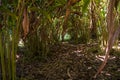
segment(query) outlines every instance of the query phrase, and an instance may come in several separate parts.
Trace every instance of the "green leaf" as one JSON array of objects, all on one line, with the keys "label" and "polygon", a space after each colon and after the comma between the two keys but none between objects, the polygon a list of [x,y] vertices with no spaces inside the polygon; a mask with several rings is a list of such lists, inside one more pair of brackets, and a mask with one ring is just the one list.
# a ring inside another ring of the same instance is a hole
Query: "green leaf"
[{"label": "green leaf", "polygon": [[50,15],[47,11],[42,10],[42,12],[47,19],[51,22],[52,22],[52,19]]},{"label": "green leaf", "polygon": [[41,9],[40,9],[37,7],[32,7],[28,9],[31,11],[36,11],[44,15],[46,18],[47,19],[51,22],[52,22],[52,19],[48,11]]},{"label": "green leaf", "polygon": [[41,10],[37,7],[31,7],[27,9],[30,11],[37,11]]},{"label": "green leaf", "polygon": [[8,9],[3,6],[0,6],[0,11],[1,11],[3,15],[7,15],[12,17],[16,19],[17,19],[17,18],[16,14],[12,12]]},{"label": "green leaf", "polygon": [[90,2],[90,0],[83,0],[83,5],[82,10],[83,14],[87,9],[88,6]]},{"label": "green leaf", "polygon": [[60,0],[55,0],[56,4],[60,5],[64,5],[66,2],[66,0],[62,0],[58,1]]}]

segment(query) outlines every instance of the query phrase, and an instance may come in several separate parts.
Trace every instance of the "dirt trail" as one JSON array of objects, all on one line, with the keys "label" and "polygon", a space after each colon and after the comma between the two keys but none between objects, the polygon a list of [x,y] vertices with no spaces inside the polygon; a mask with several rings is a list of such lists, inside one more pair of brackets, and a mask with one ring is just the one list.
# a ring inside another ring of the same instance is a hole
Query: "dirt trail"
[{"label": "dirt trail", "polygon": [[[83,44],[75,45],[66,43],[62,43],[62,44],[51,46],[50,53],[51,51],[51,55],[46,59],[42,61],[33,61],[29,62],[25,61],[22,61],[22,56],[20,60],[18,60],[18,72],[20,73],[16,74],[20,77],[24,77],[24,79],[31,80],[93,80],[93,77],[101,63],[102,63],[102,56],[99,56],[101,53],[99,49],[98,44],[86,44],[88,45]],[[98,80],[120,80],[120,56],[116,55],[113,55],[117,52],[113,51],[110,57],[106,66],[100,75],[95,79]],[[119,51],[118,53],[120,54]],[[24,59],[24,56],[23,57]]]}]

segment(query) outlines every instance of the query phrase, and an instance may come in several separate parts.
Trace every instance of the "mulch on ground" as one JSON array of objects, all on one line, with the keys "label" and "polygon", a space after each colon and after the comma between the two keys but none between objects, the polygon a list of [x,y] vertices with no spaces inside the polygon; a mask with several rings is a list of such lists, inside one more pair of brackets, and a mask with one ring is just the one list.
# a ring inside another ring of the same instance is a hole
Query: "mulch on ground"
[{"label": "mulch on ground", "polygon": [[108,58],[108,62],[105,67],[101,74],[100,73],[96,79],[93,79],[93,77],[97,71],[97,70],[102,62],[100,59],[103,59],[97,56],[102,55],[103,55],[99,48],[98,44],[80,44],[76,45],[67,43],[61,43],[63,44],[58,44],[50,47],[50,53],[51,55],[46,58],[47,59],[41,61],[37,60],[30,61],[33,59],[28,58],[28,63],[27,60],[23,61],[24,56],[25,52],[18,60],[17,65],[17,76],[23,78],[23,80],[120,80],[120,56],[116,55],[115,54],[114,56],[115,52],[114,50],[114,54],[111,54],[109,60]]}]

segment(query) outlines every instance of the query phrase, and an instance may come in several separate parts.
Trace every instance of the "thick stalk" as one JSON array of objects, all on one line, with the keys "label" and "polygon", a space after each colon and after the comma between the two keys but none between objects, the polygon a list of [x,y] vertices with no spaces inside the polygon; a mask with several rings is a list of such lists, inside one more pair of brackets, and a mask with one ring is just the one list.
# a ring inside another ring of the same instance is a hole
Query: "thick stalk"
[{"label": "thick stalk", "polygon": [[4,50],[2,44],[3,46],[2,39],[2,32],[0,32],[0,52],[1,56],[0,54],[1,58],[1,62],[2,72],[2,79],[5,80],[6,80],[6,76],[5,67],[5,61]]}]

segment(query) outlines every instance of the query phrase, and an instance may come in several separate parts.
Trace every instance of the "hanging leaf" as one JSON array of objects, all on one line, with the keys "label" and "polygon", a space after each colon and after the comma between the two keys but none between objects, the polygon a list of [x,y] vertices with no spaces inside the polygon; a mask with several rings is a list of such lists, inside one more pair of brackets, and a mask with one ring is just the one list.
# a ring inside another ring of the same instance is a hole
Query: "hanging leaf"
[{"label": "hanging leaf", "polygon": [[24,18],[23,19],[22,25],[24,33],[24,35],[23,39],[25,39],[29,31],[29,19],[27,11],[27,8],[25,8],[23,14]]},{"label": "hanging leaf", "polygon": [[88,6],[90,2],[90,0],[83,0],[83,5],[82,10],[83,14],[87,9]]}]

